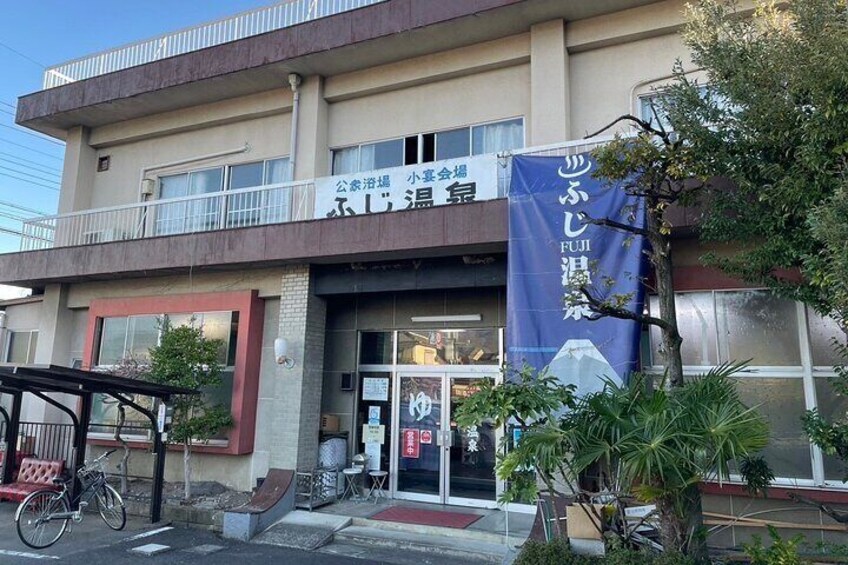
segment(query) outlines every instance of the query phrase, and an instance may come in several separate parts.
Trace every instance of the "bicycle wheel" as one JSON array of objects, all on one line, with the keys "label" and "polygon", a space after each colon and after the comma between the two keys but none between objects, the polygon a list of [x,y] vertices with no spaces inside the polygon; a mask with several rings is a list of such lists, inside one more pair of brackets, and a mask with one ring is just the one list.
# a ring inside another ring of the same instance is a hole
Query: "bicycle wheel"
[{"label": "bicycle wheel", "polygon": [[114,488],[105,483],[97,492],[95,496],[97,507],[101,517],[108,527],[114,530],[122,530],[126,523],[126,512],[124,504],[120,495]]},{"label": "bicycle wheel", "polygon": [[18,536],[25,545],[35,549],[47,548],[57,542],[66,531],[68,518],[51,519],[54,514],[69,512],[69,504],[64,496],[54,491],[48,490],[41,490],[30,494],[20,504],[15,515],[15,520]]}]

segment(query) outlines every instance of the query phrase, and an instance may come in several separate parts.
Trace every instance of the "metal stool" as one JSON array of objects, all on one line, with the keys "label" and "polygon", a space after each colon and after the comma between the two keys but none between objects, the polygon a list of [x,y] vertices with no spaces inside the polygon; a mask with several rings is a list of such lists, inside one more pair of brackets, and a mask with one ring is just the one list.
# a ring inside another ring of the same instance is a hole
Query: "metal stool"
[{"label": "metal stool", "polygon": [[368,473],[372,480],[372,484],[368,494],[368,498],[374,497],[374,504],[377,504],[378,500],[381,498],[388,500],[389,497],[386,494],[384,489],[386,480],[388,476],[388,472],[380,470],[373,470]]},{"label": "metal stool", "polygon": [[342,472],[346,481],[346,488],[341,498],[342,500],[346,498],[353,499],[358,502],[362,500],[361,494],[356,484],[359,476],[361,476],[364,471],[364,467],[351,467],[349,468],[345,468]]}]

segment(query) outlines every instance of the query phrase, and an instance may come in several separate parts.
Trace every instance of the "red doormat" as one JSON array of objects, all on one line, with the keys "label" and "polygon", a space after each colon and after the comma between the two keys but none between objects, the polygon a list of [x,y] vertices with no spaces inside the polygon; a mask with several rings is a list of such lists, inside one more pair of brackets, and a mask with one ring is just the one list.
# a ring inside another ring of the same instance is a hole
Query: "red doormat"
[{"label": "red doormat", "polygon": [[418,525],[450,527],[448,528],[464,529],[479,519],[481,515],[470,514],[444,511],[438,511],[426,510],[397,506],[382,511],[369,518],[375,520],[397,522]]}]

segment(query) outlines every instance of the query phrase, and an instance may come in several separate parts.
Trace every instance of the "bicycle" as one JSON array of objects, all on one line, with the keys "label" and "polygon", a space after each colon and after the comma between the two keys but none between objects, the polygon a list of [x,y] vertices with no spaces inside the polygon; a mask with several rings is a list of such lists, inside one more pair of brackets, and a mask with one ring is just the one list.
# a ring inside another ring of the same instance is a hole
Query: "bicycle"
[{"label": "bicycle", "polygon": [[[83,487],[79,495],[71,501],[69,486],[74,478],[55,477],[52,482],[62,488],[59,492],[48,489],[39,490],[28,495],[17,508],[14,519],[19,537],[24,544],[35,549],[44,549],[54,544],[66,533],[70,519],[77,523],[82,522],[85,510],[93,499],[101,517],[108,527],[117,531],[122,530],[126,523],[126,509],[120,494],[108,484],[104,467],[106,460],[115,450],[113,449],[79,468],[76,475]],[[77,510],[70,510],[72,503],[77,503]]]}]

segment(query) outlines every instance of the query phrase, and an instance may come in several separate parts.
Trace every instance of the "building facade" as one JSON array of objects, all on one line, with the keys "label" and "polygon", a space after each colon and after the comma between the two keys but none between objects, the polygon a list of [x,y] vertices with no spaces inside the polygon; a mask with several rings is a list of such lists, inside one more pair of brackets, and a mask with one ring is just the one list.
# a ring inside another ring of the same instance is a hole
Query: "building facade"
[{"label": "building facade", "polygon": [[[450,410],[481,379],[497,379],[505,359],[507,204],[505,197],[512,154],[565,155],[592,149],[604,138],[583,139],[625,113],[637,113],[666,81],[677,58],[694,73],[678,32],[684,20],[682,1],[620,0],[589,2],[566,0],[386,0],[352,3],[349,9],[170,56],[121,64],[120,49],[49,70],[46,90],[20,97],[17,123],[67,142],[58,215],[27,222],[21,252],[0,255],[0,283],[36,288],[34,297],[5,305],[4,360],[109,369],[129,357],[142,360],[158,338],[160,320],[201,323],[206,334],[223,340],[224,383],[208,397],[230,407],[236,425],[198,450],[196,476],[247,491],[273,467],[307,469],[316,466],[321,440],[345,437],[349,455],[368,452],[371,465],[389,471],[393,496],[415,500],[494,507],[501,486],[491,472],[500,431],[486,425],[472,431],[455,429]],[[675,274],[687,371],[692,375],[725,361],[753,358],[751,370],[738,378],[743,396],[766,413],[774,435],[768,454],[783,487],[823,490],[842,498],[842,469],[807,442],[798,420],[805,409],[817,407],[826,415],[844,410],[829,392],[833,361],[827,344],[838,328],[804,308],[727,278],[698,264],[702,250],[682,211],[675,243]],[[657,367],[663,355],[646,331],[643,366]],[[57,422],[62,416],[33,403],[23,417]],[[292,368],[275,363],[274,342],[285,338]],[[95,422],[107,427],[114,417],[114,407],[98,405]],[[718,508],[743,494],[726,488]],[[168,473],[179,478],[181,461],[171,458]],[[144,448],[144,431],[130,439]],[[108,72],[90,71],[97,60]]]}]

